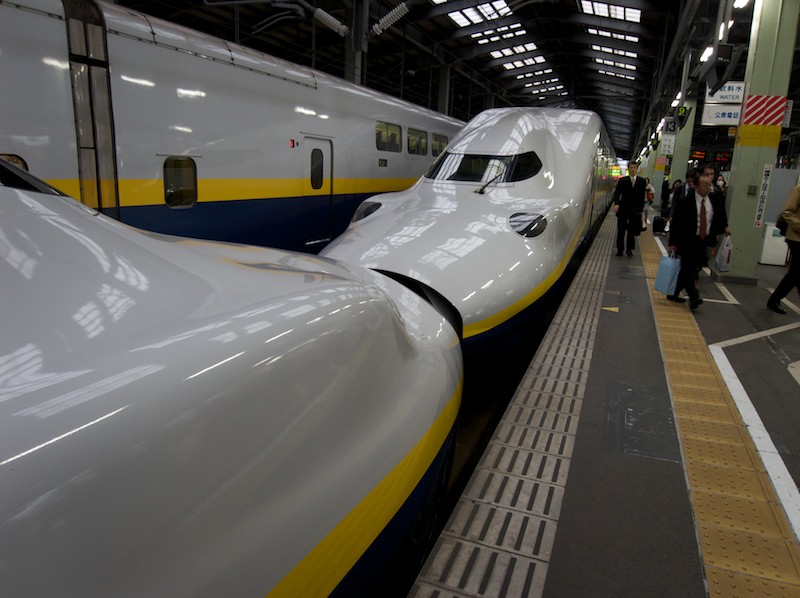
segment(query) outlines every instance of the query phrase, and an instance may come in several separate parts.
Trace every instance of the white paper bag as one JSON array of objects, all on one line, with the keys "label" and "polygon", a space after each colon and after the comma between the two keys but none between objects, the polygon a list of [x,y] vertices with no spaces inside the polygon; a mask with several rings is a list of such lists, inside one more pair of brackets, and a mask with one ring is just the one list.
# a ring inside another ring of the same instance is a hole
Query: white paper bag
[{"label": "white paper bag", "polygon": [[730,270],[731,255],[733,246],[730,236],[726,235],[720,246],[716,256],[717,269],[721,272],[726,272]]}]

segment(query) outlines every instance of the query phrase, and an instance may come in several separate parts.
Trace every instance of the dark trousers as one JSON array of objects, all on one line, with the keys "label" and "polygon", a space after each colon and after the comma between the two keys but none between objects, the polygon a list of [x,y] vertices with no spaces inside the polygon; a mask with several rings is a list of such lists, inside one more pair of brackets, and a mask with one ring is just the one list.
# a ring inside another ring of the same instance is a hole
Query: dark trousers
[{"label": "dark trousers", "polygon": [[[640,213],[633,213],[623,212],[620,210],[617,214],[617,239],[616,243],[618,253],[622,253],[624,249],[632,251],[635,247],[635,237],[640,234],[642,226],[642,217]],[[627,240],[624,238],[627,232]]]},{"label": "dark trousers", "polygon": [[680,268],[676,288],[674,294],[678,296],[684,288],[692,301],[699,298],[699,293],[696,286],[695,281],[700,270],[705,264],[706,260],[706,250],[707,244],[697,236],[693,236],[692,240],[678,246],[677,251],[680,261]]},{"label": "dark trousers", "polygon": [[788,295],[792,288],[797,288],[800,294],[800,242],[786,239],[786,243],[788,244],[790,253],[790,260],[789,269],[774,291],[769,300],[770,303],[777,303]]}]

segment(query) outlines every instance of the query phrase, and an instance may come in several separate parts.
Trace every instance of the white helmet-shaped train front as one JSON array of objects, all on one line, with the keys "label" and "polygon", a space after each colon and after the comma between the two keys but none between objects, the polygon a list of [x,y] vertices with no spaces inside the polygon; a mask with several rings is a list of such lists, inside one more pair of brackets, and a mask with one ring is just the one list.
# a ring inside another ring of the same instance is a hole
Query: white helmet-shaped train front
[{"label": "white helmet-shaped train front", "polygon": [[578,247],[590,236],[606,212],[612,198],[616,160],[601,119],[591,111],[545,108],[502,108],[483,111],[466,125],[424,176],[406,191],[375,196],[361,204],[346,232],[323,251],[324,255],[360,264],[398,278],[411,278],[434,290],[454,306],[463,319],[465,348],[491,345],[520,330],[525,321],[536,314],[535,304],[557,287]]},{"label": "white helmet-shaped train front", "polygon": [[462,365],[457,329],[414,292],[372,271],[305,254],[168,236],[136,230],[89,209],[0,159],[0,258],[0,489],[0,596],[144,596],[151,597],[373,595],[386,587],[386,579],[421,559],[435,509],[448,478],[461,395]]}]

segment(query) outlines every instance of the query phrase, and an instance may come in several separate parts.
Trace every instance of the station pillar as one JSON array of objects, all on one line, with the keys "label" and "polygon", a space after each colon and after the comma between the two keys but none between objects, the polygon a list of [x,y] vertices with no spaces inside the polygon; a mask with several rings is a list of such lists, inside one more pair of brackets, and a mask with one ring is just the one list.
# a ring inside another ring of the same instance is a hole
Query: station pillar
[{"label": "station pillar", "polygon": [[693,135],[697,106],[696,100],[685,100],[682,105],[688,110],[688,115],[685,123],[679,130],[676,136],[672,157],[671,172],[670,179],[672,181],[679,179],[685,183],[688,164]]},{"label": "station pillar", "polygon": [[652,186],[654,187],[655,193],[654,205],[660,204],[661,190],[665,175],[665,157],[661,150],[662,141],[659,141],[658,148],[652,156],[652,161],[649,172],[651,173],[650,177]]},{"label": "station pillar", "polygon": [[[655,152],[651,155],[652,159],[648,164],[650,173],[651,183],[655,190],[655,196],[654,205],[661,205],[662,184],[667,176],[666,168],[670,164],[671,154],[674,150],[674,135],[667,136],[663,131],[659,133],[657,148]],[[667,144],[665,141],[665,137],[670,137],[673,143]],[[674,172],[670,178],[670,180],[674,180]]]},{"label": "station pillar", "polygon": [[[726,280],[756,284],[756,267],[761,253],[765,228],[760,220],[759,209],[765,165],[775,165],[780,138],[785,102],[792,68],[800,8],[800,0],[755,0],[745,79],[745,100],[734,146],[728,194],[728,214],[734,248],[729,272],[720,277]],[[757,110],[759,106],[773,106],[772,111]]]}]

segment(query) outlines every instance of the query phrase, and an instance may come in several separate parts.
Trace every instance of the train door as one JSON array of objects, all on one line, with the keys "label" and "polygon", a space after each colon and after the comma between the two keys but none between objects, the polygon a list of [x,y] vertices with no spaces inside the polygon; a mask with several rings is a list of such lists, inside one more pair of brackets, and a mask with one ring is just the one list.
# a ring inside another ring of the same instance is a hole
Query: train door
[{"label": "train door", "polygon": [[119,219],[119,208],[116,159],[105,26],[102,12],[93,2],[63,1],[68,35],[70,68],[76,129],[81,202]]},{"label": "train door", "polygon": [[305,246],[310,250],[320,249],[331,240],[331,225],[333,194],[332,157],[332,143],[330,139],[305,136],[302,142],[304,160],[302,189],[304,202],[308,204],[308,215]]}]

